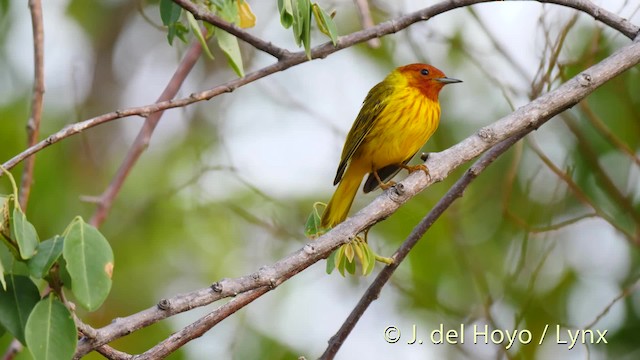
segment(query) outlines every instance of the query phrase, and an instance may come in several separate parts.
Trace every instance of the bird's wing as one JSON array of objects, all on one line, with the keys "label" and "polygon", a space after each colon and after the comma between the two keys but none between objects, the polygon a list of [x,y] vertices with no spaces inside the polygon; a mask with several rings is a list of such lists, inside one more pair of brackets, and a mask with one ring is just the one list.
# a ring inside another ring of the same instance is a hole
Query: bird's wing
[{"label": "bird's wing", "polygon": [[366,136],[374,126],[383,110],[387,105],[393,91],[393,87],[383,82],[381,82],[371,89],[365,99],[362,107],[346,139],[341,158],[334,181],[334,185],[339,183],[351,159],[358,149],[364,140]]}]

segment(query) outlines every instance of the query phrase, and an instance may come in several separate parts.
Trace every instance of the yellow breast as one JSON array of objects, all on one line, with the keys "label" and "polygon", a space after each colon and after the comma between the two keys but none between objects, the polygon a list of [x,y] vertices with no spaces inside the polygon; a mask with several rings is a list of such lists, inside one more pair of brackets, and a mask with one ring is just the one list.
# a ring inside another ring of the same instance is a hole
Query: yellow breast
[{"label": "yellow breast", "polygon": [[428,140],[438,127],[440,114],[440,107],[438,103],[424,96],[417,89],[406,87],[394,94],[394,101],[390,102],[380,114],[376,120],[372,129],[367,135],[354,157],[367,161],[370,167],[369,171],[376,170],[389,165],[403,163],[417,153]]}]

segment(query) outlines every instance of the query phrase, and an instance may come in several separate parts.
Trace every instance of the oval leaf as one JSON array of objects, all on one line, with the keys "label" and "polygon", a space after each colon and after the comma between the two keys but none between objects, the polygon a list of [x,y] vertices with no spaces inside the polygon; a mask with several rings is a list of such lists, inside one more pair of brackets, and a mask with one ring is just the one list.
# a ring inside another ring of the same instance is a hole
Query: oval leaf
[{"label": "oval leaf", "polygon": [[6,291],[0,289],[0,318],[0,324],[22,343],[25,344],[25,328],[29,315],[36,304],[41,299],[37,288],[33,282],[26,276],[21,276],[11,275],[6,277],[7,283],[7,287]]},{"label": "oval leaf", "polygon": [[27,321],[25,333],[27,347],[36,360],[44,359],[49,360],[67,360],[72,358],[75,352],[77,341],[77,332],[74,321],[70,312],[61,302],[52,296],[49,296],[37,303]]},{"label": "oval leaf", "polygon": [[337,44],[337,28],[330,15],[325,12],[317,3],[312,5],[313,14],[316,20],[319,30],[326,35],[329,36],[334,46],[338,45]]},{"label": "oval leaf", "polygon": [[327,274],[331,274],[333,270],[334,270],[336,266],[335,263],[335,259],[337,252],[337,250],[334,250],[329,256],[326,261],[326,269],[325,269]]},{"label": "oval leaf", "polygon": [[200,43],[201,46],[206,55],[213,61],[214,57],[209,48],[207,42],[204,35],[203,35],[199,25],[198,25],[197,21],[191,13],[187,12],[187,19],[192,31]]},{"label": "oval leaf", "polygon": [[225,54],[228,60],[229,64],[240,78],[244,76],[244,72],[241,53],[240,52],[238,41],[236,37],[222,30],[216,30],[216,37],[220,48]]},{"label": "oval leaf", "polygon": [[75,220],[64,237],[63,256],[67,263],[66,267],[72,281],[71,290],[80,304],[90,311],[96,310],[104,301],[109,293],[112,283],[111,278],[113,267],[113,253],[109,244],[102,234],[95,228],[85,223],[82,219]]},{"label": "oval leaf", "polygon": [[28,222],[24,213],[17,207],[13,210],[13,222],[12,231],[15,239],[18,244],[20,255],[23,259],[30,259],[35,253],[36,247],[38,246],[39,240],[35,227],[29,222]]},{"label": "oval leaf", "polygon": [[280,12],[280,18],[282,26],[286,29],[292,26],[293,20],[293,11],[292,0],[278,0],[278,8]]},{"label": "oval leaf", "polygon": [[28,265],[31,276],[38,278],[43,278],[47,273],[53,264],[61,255],[63,248],[63,237],[57,235],[52,238],[44,241],[39,244],[37,250],[36,255],[30,259],[29,258]]},{"label": "oval leaf", "polygon": [[160,0],[160,4],[159,8],[160,10],[160,14],[163,25],[168,26],[174,23],[179,20],[182,10],[182,8],[171,0]]}]

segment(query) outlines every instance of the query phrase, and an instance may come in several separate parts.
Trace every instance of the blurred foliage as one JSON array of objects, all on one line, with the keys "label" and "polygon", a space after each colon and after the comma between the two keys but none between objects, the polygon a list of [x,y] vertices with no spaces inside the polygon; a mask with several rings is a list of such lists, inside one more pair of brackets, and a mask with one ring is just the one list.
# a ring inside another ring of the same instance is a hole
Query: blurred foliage
[{"label": "blurred foliage", "polygon": [[[640,146],[640,71],[636,68],[626,72],[516,146],[483,173],[427,233],[383,291],[380,302],[395,293],[400,300],[387,317],[405,318],[426,327],[486,324],[499,329],[528,329],[537,337],[546,324],[575,328],[609,329],[608,344],[589,345],[591,359],[638,357],[637,336],[640,325],[637,284],[640,273],[638,251],[640,200],[638,155]],[[241,276],[273,262],[303,245],[305,218],[314,202],[328,199],[332,189],[328,180],[324,194],[272,195],[279,192],[266,190],[258,177],[249,179],[227,151],[226,121],[231,105],[245,106],[257,100],[240,90],[207,103],[165,113],[181,119],[166,119],[125,184],[106,223],[100,229],[110,242],[115,256],[112,291],[104,306],[92,314],[79,311],[79,316],[95,328],[153,305],[161,298],[207,286],[221,278]],[[58,89],[47,89],[42,137],[72,122],[132,104],[125,96],[149,95],[149,102],[162,91],[162,81],[124,92],[126,81],[150,63],[138,64],[134,54],[126,58],[138,68],[117,60],[127,43],[146,44],[158,63],[157,48],[168,47],[164,31],[154,29],[160,22],[157,2],[136,7],[136,2],[71,0],[66,6],[65,17],[85,33],[94,62],[88,87],[70,109],[57,106]],[[90,217],[96,206],[85,198],[102,192],[115,172],[140,125],[140,119],[125,119],[74,136],[37,153],[35,180],[27,215],[44,240],[62,232],[73,216]],[[383,39],[379,50],[360,45],[349,51],[375,68],[388,70],[405,60],[432,61],[438,48],[451,57],[446,72],[462,77],[471,90],[465,104],[443,93],[443,123],[424,151],[443,150],[510,111],[501,95],[511,94],[518,104],[525,103],[528,87],[502,93],[474,63],[486,53],[478,52],[461,23],[445,38],[431,28],[418,26]],[[316,350],[292,342],[287,335],[263,330],[276,325],[244,309],[234,316],[253,317],[241,321],[233,318],[224,321],[241,329],[227,334],[217,328],[171,355],[170,359],[196,359],[202,346],[237,359],[289,359],[303,354],[312,359]],[[26,11],[22,5],[0,0],[0,82],[12,89],[0,101],[0,157],[1,163],[23,150],[26,137],[24,127],[29,114],[31,84],[13,73],[17,63],[9,60],[8,38],[17,24],[7,13]],[[465,169],[459,169],[443,182],[430,187],[368,233],[369,244],[376,253],[389,256]],[[552,87],[608,55],[626,41],[598,28],[589,19],[571,32]],[[473,347],[449,346],[438,348],[440,359],[498,358],[544,359],[571,356],[565,348],[530,345],[513,347],[506,355],[500,347],[476,353]],[[139,331],[112,343],[116,349],[132,353],[143,352],[195,319],[186,314]],[[210,87],[234,76],[220,55],[213,61],[202,62],[182,95]],[[292,285],[288,283],[267,295],[282,307],[295,303],[299,308],[273,308],[273,312],[297,312],[302,318],[317,305],[293,301],[301,289],[315,286],[314,282]],[[337,6],[336,24],[343,35],[358,29],[352,2]],[[280,17],[275,4],[267,9],[250,0],[259,22],[253,33],[261,37],[261,20]],[[563,226],[557,225],[595,211],[575,194],[573,184],[608,218],[591,217]],[[532,150],[536,143],[565,175],[558,178]],[[255,68],[256,52],[240,44],[245,67]],[[382,347],[382,328],[365,344],[352,345],[364,349]],[[367,284],[373,277],[347,280],[333,274],[330,282]],[[340,323],[313,325],[327,329],[326,337],[313,339],[323,345]],[[355,304],[361,291],[337,295],[346,304]],[[393,11],[373,8],[376,22],[391,18]],[[265,159],[286,177],[284,159]],[[6,334],[0,336],[0,353],[6,349],[12,338]],[[307,104],[312,108],[325,106],[320,94]],[[372,198],[358,195],[353,212]],[[167,80],[173,68],[165,65],[164,73],[156,75]],[[603,136],[602,123],[619,143]],[[624,295],[607,313],[607,307],[619,293]],[[9,192],[7,181],[1,178],[0,193]],[[11,171],[18,178],[23,170],[20,165]],[[367,330],[358,325],[352,337]],[[506,83],[511,79],[500,73],[495,75]],[[154,23],[140,20],[143,11]],[[432,46],[425,54],[421,45],[427,42]],[[352,119],[339,119],[347,129]],[[92,352],[87,359],[103,358]],[[289,328],[294,333],[311,329]],[[30,358],[24,351],[16,359]],[[591,324],[602,313],[602,321]]]}]

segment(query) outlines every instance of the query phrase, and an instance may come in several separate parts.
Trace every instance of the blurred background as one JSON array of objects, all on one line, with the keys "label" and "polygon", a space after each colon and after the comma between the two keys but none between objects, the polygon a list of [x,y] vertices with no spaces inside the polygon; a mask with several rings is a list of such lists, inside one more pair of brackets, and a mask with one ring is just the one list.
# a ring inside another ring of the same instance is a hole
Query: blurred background
[{"label": "blurred background", "polygon": [[[246,275],[304,246],[303,225],[315,201],[328,201],[343,142],[368,90],[396,66],[425,61],[464,81],[441,92],[442,118],[439,130],[423,150],[433,152],[444,150],[607,56],[630,40],[585,15],[564,8],[532,2],[498,2],[454,10],[381,39],[380,49],[361,44],[319,60],[299,65],[202,103],[165,112],[147,150],[133,170],[101,230],[113,246],[116,260],[112,293],[100,311],[79,316],[95,328],[154,305],[161,298],[208,286],[219,279]],[[637,66],[602,87],[587,99],[548,123],[508,152],[479,177],[418,244],[347,339],[337,358],[398,359],[635,359],[639,357],[640,305],[639,279],[640,203],[640,70]],[[44,2],[46,90],[41,139],[67,125],[118,109],[152,103],[164,89],[187,46],[177,41],[169,47],[155,1],[116,1],[52,0]],[[276,288],[169,357],[173,359],[268,359],[317,358],[373,278],[327,276],[323,261]],[[126,118],[93,128],[37,153],[35,180],[27,214],[43,240],[62,231],[76,214],[89,220],[96,207],[82,198],[99,195],[106,188],[144,121],[140,118]],[[0,0],[0,163],[24,150],[33,79],[33,40],[27,3]],[[567,340],[566,329],[607,330],[607,344],[578,345],[571,350],[550,336],[543,344],[515,345],[508,350],[493,344],[435,345],[406,345],[414,325],[425,338],[442,324],[446,330],[488,325],[489,329],[530,330],[536,342],[546,324]],[[427,189],[369,232],[372,249],[388,257],[465,169],[459,169],[446,180]],[[110,344],[118,350],[139,354],[216,307],[215,303],[166,320]],[[177,97],[184,97],[235,78],[222,53],[212,44],[215,60],[200,59]],[[250,33],[296,52],[291,32],[280,25],[276,1],[248,1],[258,19]],[[434,4],[435,1],[369,1],[376,23]],[[325,9],[336,10],[335,20],[341,36],[361,29],[354,1],[318,1]],[[593,2],[640,25],[637,1],[599,0]],[[275,62],[273,58],[242,44],[246,73]],[[384,341],[383,332],[388,326],[398,326],[404,338],[394,345]],[[368,203],[380,192],[356,197],[352,213]],[[0,193],[11,192],[7,179],[0,179]],[[328,40],[314,29],[313,45]],[[11,339],[6,333],[0,340],[2,353]],[[17,165],[12,174],[18,178],[23,167]],[[17,358],[29,358],[25,350]]]}]

